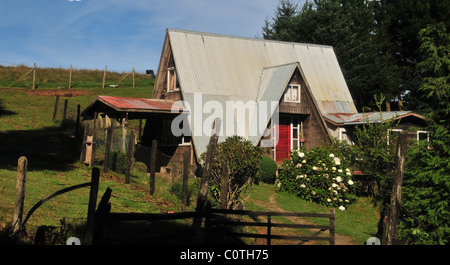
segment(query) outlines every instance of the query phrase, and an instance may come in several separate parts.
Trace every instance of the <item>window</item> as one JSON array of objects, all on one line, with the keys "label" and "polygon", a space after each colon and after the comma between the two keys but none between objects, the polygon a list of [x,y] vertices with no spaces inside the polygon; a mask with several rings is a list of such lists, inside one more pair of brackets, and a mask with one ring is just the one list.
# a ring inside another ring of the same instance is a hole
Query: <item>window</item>
[{"label": "window", "polygon": [[[410,136],[414,136],[415,133],[416,137],[416,140],[419,141],[426,140],[428,144],[430,140],[429,132],[427,131],[415,131],[417,132],[412,132],[408,133],[409,137],[407,138],[411,139],[415,139],[410,137]],[[387,143],[389,146],[389,141],[390,135],[396,134],[398,135],[401,131],[402,133],[402,129],[390,129],[388,130],[387,139]]]},{"label": "window", "polygon": [[338,139],[341,141],[345,141],[353,144],[350,140],[348,136],[345,128],[340,127],[339,129],[338,127]]},{"label": "window", "polygon": [[417,141],[426,140],[428,143],[429,141],[429,132],[427,131],[417,131]]},{"label": "window", "polygon": [[176,71],[174,67],[170,67],[169,69],[168,67],[167,80],[167,91],[170,92],[179,91],[179,86],[177,78]]},{"label": "window", "polygon": [[402,129],[388,129],[387,138],[387,143],[389,146],[390,142],[390,135],[397,135],[397,137],[400,133],[401,131],[402,133]]},{"label": "window", "polygon": [[300,85],[294,85],[290,84],[286,89],[284,95],[284,100],[288,102],[300,102]]}]

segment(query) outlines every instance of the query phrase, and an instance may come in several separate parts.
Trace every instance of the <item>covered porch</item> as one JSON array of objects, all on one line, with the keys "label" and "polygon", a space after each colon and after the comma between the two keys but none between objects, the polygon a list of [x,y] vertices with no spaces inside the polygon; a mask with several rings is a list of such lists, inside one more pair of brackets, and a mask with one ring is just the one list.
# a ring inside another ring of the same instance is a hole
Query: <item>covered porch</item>
[{"label": "covered porch", "polygon": [[[183,154],[188,151],[190,155],[191,164],[196,163],[193,160],[193,149],[189,137],[175,137],[170,130],[170,126],[173,119],[180,115],[187,115],[188,113],[180,103],[170,100],[165,100],[138,98],[106,96],[98,96],[81,114],[84,120],[92,120],[101,117],[116,121],[126,127],[135,129],[136,139],[134,149],[134,157],[136,161],[142,162],[149,167],[152,141],[157,140],[157,148],[156,171],[167,167],[171,164],[183,161]],[[139,120],[139,123],[135,122],[131,124],[131,120]]]}]

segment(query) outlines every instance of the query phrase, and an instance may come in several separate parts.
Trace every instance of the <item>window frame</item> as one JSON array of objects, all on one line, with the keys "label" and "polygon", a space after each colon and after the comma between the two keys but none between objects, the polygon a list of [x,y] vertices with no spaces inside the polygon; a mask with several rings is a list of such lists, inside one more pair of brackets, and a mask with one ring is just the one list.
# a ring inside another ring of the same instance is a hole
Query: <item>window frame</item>
[{"label": "window frame", "polygon": [[[283,98],[285,102],[291,102],[300,103],[301,101],[301,85],[299,84],[289,84],[286,89],[284,93]],[[297,89],[297,100],[293,100],[293,92],[295,86]],[[288,97],[289,94],[289,99]]]},{"label": "window frame", "polygon": [[[169,67],[167,70],[167,93],[176,92],[180,90],[178,86],[177,75],[177,73],[175,67]],[[173,83],[173,89],[171,89],[171,83]],[[173,82],[170,81],[172,81],[171,79],[173,78]],[[171,73],[172,72],[174,73]]]}]

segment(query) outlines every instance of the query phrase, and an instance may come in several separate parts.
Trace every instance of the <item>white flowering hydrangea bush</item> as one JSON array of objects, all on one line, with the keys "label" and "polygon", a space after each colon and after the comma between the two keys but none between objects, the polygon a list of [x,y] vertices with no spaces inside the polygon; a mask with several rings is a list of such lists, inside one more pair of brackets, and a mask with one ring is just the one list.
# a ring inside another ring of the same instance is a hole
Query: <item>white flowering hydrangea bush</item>
[{"label": "white flowering hydrangea bush", "polygon": [[324,148],[315,148],[308,151],[303,149],[291,151],[290,158],[285,160],[279,170],[279,174],[277,184],[281,191],[287,191],[305,200],[318,203],[330,207],[335,207],[343,211],[351,203],[357,199],[356,194],[356,183],[352,178],[352,174],[347,161],[341,158]]}]

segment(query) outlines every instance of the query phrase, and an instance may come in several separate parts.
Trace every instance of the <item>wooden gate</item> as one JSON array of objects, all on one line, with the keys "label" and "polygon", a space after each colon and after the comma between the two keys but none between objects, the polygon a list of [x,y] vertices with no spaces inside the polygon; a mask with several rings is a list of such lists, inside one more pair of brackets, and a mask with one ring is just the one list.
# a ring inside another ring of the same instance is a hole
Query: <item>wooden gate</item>
[{"label": "wooden gate", "polygon": [[[206,215],[206,227],[210,230],[209,232],[215,231],[224,234],[224,232],[228,235],[238,237],[263,238],[267,239],[267,245],[271,245],[271,240],[274,239],[293,240],[306,241],[328,241],[330,245],[335,245],[335,209],[331,208],[329,213],[310,213],[288,212],[256,211],[235,210],[213,209],[209,209],[209,214]],[[325,218],[329,219],[329,225],[303,224],[292,224],[273,222],[272,217],[276,216],[307,217]],[[271,229],[275,227],[286,228],[319,229],[319,232],[311,236],[298,236],[273,234]],[[266,227],[267,229],[265,234],[255,233],[248,233],[236,232],[236,226],[259,227]],[[258,220],[254,222],[248,221],[241,221],[240,218],[233,220],[227,217],[227,215],[249,216],[253,219],[258,219],[263,216],[267,217],[265,222]],[[329,236],[318,236],[317,234],[327,230],[329,231]],[[231,225],[232,229],[224,229],[224,228]]]}]

